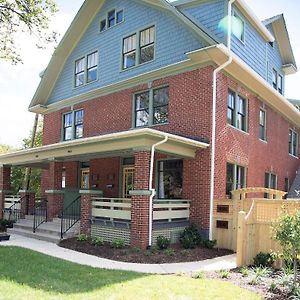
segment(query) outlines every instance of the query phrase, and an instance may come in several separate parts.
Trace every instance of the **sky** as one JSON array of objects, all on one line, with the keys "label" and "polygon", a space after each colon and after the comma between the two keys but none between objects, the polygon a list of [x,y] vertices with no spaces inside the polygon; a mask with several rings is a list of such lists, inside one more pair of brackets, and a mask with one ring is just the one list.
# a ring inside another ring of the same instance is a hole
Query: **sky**
[{"label": "sky", "polygon": [[[0,61],[0,144],[10,145],[16,147],[20,146],[24,137],[28,136],[33,124],[34,118],[34,114],[28,112],[28,106],[40,81],[39,73],[46,68],[51,56],[53,52],[53,46],[49,47],[45,50],[36,49],[34,41],[28,36],[20,35],[18,41],[23,61],[23,64],[14,66],[4,61]],[[245,0],[247,3],[260,19],[265,19],[278,14],[284,13],[294,53],[299,68],[300,70],[300,23],[299,19],[300,1],[290,0]],[[59,11],[53,20],[51,26],[52,29],[60,33],[62,37],[82,4],[84,0],[57,0]],[[291,98],[300,99],[300,90],[298,87],[300,83],[300,71],[299,74],[286,76],[286,97]]]}]

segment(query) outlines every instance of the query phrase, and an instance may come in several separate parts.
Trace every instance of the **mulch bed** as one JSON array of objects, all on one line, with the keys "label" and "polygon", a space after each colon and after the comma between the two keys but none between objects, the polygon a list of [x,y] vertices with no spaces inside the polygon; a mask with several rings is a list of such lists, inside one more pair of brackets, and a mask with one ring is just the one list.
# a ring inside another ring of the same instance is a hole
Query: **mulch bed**
[{"label": "mulch bed", "polygon": [[185,262],[200,261],[232,254],[232,251],[223,249],[209,249],[201,247],[198,247],[194,249],[183,249],[180,244],[172,245],[169,249],[171,250],[162,250],[152,249],[143,251],[137,248],[126,247],[122,249],[118,249],[112,248],[110,244],[106,244],[102,246],[95,246],[87,241],[78,241],[76,237],[75,238],[67,239],[60,242],[59,246],[66,248],[100,257],[124,262],[141,263],[151,264],[174,263]]}]

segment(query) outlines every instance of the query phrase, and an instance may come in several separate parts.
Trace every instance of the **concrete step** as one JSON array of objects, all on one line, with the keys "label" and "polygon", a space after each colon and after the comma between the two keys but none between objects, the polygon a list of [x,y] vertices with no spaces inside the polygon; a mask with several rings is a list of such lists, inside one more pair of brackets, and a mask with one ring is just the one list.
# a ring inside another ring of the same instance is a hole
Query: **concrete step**
[{"label": "concrete step", "polygon": [[13,229],[9,229],[6,231],[10,234],[15,234],[20,235],[22,236],[36,239],[50,242],[54,243],[58,243],[60,241],[60,237],[58,236],[54,236],[49,234],[41,233],[37,233],[39,232],[34,233],[31,231],[18,228],[11,228]]}]

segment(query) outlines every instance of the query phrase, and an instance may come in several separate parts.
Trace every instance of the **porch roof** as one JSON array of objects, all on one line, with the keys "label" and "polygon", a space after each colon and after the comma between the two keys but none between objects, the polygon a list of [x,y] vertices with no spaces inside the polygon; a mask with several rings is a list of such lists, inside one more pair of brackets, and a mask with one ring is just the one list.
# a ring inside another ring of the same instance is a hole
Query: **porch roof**
[{"label": "porch roof", "polygon": [[151,150],[152,145],[162,140],[168,135],[167,142],[158,146],[157,151],[171,155],[187,158],[194,158],[198,149],[209,147],[209,144],[189,138],[167,133],[148,128],[137,129],[109,134],[81,139],[58,143],[30,149],[23,150],[6,154],[0,156],[0,165],[42,167],[54,160],[63,161],[79,159],[88,159],[120,154],[123,152],[133,152],[137,150]]}]

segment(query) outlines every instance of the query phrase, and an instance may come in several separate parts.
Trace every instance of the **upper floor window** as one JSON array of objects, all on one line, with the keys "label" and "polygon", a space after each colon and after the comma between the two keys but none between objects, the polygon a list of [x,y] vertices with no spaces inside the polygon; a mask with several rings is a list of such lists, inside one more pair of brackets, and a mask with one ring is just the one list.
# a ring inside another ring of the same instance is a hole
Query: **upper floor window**
[{"label": "upper floor window", "polygon": [[246,168],[235,164],[227,163],[226,178],[226,195],[232,196],[231,195],[231,191],[238,189],[244,188],[246,185]]},{"label": "upper floor window", "polygon": [[294,156],[298,157],[298,133],[291,129],[289,131],[289,154],[290,154]]},{"label": "upper floor window", "polygon": [[100,32],[104,31],[124,21],[124,15],[123,10],[116,10],[114,9],[110,11],[107,14],[106,18],[101,20],[100,23]]},{"label": "upper floor window", "polygon": [[155,35],[155,27],[153,26],[137,33],[131,35],[123,39],[123,45],[122,54],[123,58],[122,67],[123,69],[127,69],[140,64],[154,60]]},{"label": "upper floor window", "polygon": [[83,110],[77,110],[79,111],[74,111],[67,113],[66,112],[63,116],[63,140],[65,141],[82,138],[83,136],[83,118],[84,114]]},{"label": "upper floor window", "polygon": [[259,122],[259,139],[265,141],[266,141],[266,111],[262,109],[260,109]]},{"label": "upper floor window", "polygon": [[235,11],[233,12],[232,25],[232,31],[233,35],[239,39],[240,41],[244,42],[245,40],[245,23],[244,21],[239,14]]},{"label": "upper floor window", "polygon": [[247,130],[247,100],[236,93],[230,90],[229,89],[228,96],[227,118],[227,123],[241,130],[246,132]]},{"label": "upper floor window", "polygon": [[141,127],[167,123],[168,121],[169,91],[169,87],[163,87],[155,89],[146,91],[135,95],[134,103],[135,109],[135,122],[134,127]]},{"label": "upper floor window", "polygon": [[83,85],[97,80],[98,60],[98,51],[94,51],[96,52],[91,53],[86,56],[79,59],[75,61],[75,74],[74,83],[75,87],[78,87]]},{"label": "upper floor window", "polygon": [[277,175],[272,173],[265,173],[265,188],[276,189],[277,189]]},{"label": "upper floor window", "polygon": [[281,94],[283,94],[283,76],[280,74],[274,69],[273,68],[272,77],[272,84],[274,89],[279,90],[277,91]]}]

